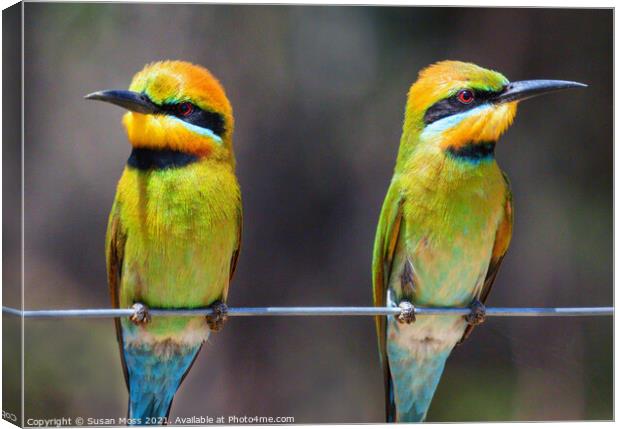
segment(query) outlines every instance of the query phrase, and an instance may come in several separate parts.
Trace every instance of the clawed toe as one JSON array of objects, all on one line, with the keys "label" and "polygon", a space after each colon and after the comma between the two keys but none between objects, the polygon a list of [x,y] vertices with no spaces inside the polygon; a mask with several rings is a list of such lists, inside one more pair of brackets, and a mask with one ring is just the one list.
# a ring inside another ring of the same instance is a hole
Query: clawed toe
[{"label": "clawed toe", "polygon": [[131,322],[137,326],[142,326],[147,324],[151,321],[151,317],[149,312],[149,308],[145,305],[141,303],[134,303],[132,307],[134,314],[129,318]]},{"label": "clawed toe", "polygon": [[483,323],[486,319],[486,308],[484,304],[478,300],[474,300],[470,306],[471,312],[464,317],[469,325],[478,325]]},{"label": "clawed toe", "polygon": [[213,314],[206,317],[207,320],[207,324],[212,331],[218,331],[221,329],[228,318],[228,308],[226,304],[220,301],[218,301],[212,305],[211,308],[213,310]]},{"label": "clawed toe", "polygon": [[415,312],[415,307],[411,302],[407,301],[401,301],[399,305],[401,312],[397,317],[398,322],[406,324],[409,324],[416,321]]}]

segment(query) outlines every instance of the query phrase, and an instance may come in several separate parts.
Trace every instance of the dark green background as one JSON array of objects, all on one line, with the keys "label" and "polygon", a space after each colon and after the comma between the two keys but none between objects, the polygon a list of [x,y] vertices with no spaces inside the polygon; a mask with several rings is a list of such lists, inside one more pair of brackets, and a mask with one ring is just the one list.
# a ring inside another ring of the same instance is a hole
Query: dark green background
[{"label": "dark green background", "polygon": [[[324,305],[370,305],[370,253],[380,208],[392,171],[400,136],[406,92],[422,67],[442,59],[466,60],[501,71],[511,79],[553,78],[586,82],[591,86],[522,103],[516,122],[497,147],[497,160],[512,180],[515,205],[515,237],[488,304],[498,306],[596,306],[612,304],[612,10],[522,9],[81,4],[27,4],[25,8],[26,308],[108,307],[103,238],[117,180],[130,150],[120,123],[121,109],[82,100],[83,94],[106,88],[127,88],[133,74],[150,60],[183,59],[206,66],[221,80],[234,107],[236,120],[235,144],[245,212],[243,247],[229,302],[232,306]],[[202,415],[294,416],[297,423],[342,422],[380,422],[383,418],[383,389],[371,318],[236,318],[208,341],[172,406],[172,417]],[[429,421],[612,419],[612,318],[493,318],[452,354],[428,416]],[[27,321],[25,353],[26,417],[119,417],[125,415],[126,395],[111,320]]]}]

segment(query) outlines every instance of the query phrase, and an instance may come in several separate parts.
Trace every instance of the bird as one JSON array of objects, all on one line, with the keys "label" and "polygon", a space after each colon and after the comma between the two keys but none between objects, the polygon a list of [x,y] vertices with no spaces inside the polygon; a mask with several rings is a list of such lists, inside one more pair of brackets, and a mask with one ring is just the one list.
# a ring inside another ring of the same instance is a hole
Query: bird
[{"label": "bird", "polygon": [[[159,61],[148,64],[134,76],[128,90],[104,90],[85,95],[86,99],[107,102],[127,109],[122,120],[132,149],[118,184],[108,223],[105,248],[109,291],[114,308],[134,308],[132,318],[114,319],[123,371],[129,394],[127,423],[131,425],[146,424],[167,424],[174,395],[190,369],[211,331],[218,331],[227,319],[228,311],[226,304],[231,279],[235,271],[241,245],[242,219],[241,193],[235,170],[235,158],[232,143],[234,124],[232,107],[221,84],[206,68],[184,61]],[[151,318],[151,308],[166,309],[211,308],[210,316]]]},{"label": "bird", "polygon": [[[497,140],[513,123],[519,102],[538,95],[563,89],[588,86],[577,82],[554,80],[527,80],[510,82],[503,74],[466,62],[446,60],[435,63],[422,70],[408,92],[402,135],[393,175],[380,214],[373,250],[372,275],[374,306],[398,307],[401,311],[395,316],[375,316],[375,322],[384,379],[386,421],[391,422],[424,422],[447,359],[454,347],[464,341],[485,318],[485,303],[511,240],[513,225],[513,204],[509,181],[496,162],[494,152]],[[467,316],[437,315],[415,318],[415,307],[469,307],[471,311]]]}]

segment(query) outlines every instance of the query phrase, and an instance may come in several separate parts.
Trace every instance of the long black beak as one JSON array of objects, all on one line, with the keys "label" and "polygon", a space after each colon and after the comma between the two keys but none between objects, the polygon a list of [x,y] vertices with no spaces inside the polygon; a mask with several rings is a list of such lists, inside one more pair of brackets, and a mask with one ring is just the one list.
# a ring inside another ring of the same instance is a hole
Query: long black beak
[{"label": "long black beak", "polygon": [[98,100],[108,102],[119,106],[134,112],[145,114],[157,113],[159,109],[146,95],[128,90],[105,90],[92,93],[85,96],[86,99],[93,100]]},{"label": "long black beak", "polygon": [[553,80],[528,80],[524,81],[518,81],[509,83],[504,89],[493,101],[497,103],[502,103],[514,101],[520,101],[540,95],[564,89],[579,87],[587,87],[586,84],[571,81]]}]

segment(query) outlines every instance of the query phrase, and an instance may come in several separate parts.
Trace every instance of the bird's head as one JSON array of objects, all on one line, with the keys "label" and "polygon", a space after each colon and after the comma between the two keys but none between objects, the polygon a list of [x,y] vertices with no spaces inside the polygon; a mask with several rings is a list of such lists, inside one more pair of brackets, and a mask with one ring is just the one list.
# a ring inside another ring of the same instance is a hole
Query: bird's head
[{"label": "bird's head", "polygon": [[232,149],[233,115],[231,106],[222,87],[215,77],[205,68],[184,61],[163,61],[149,64],[134,76],[128,90],[105,90],[86,95],[87,99],[101,100],[120,106],[128,110],[123,119],[130,142],[134,148],[141,148],[179,151],[201,157],[233,161]]},{"label": "bird's head", "polygon": [[474,64],[455,61],[443,61],[432,65],[421,71],[418,80],[410,87],[406,109],[402,144],[408,152],[419,144],[432,146],[451,153],[475,153],[480,147],[492,148],[499,137],[513,122],[519,101],[541,94],[566,88],[587,86],[576,82],[553,80],[532,80],[511,82],[500,73],[480,67]]}]

